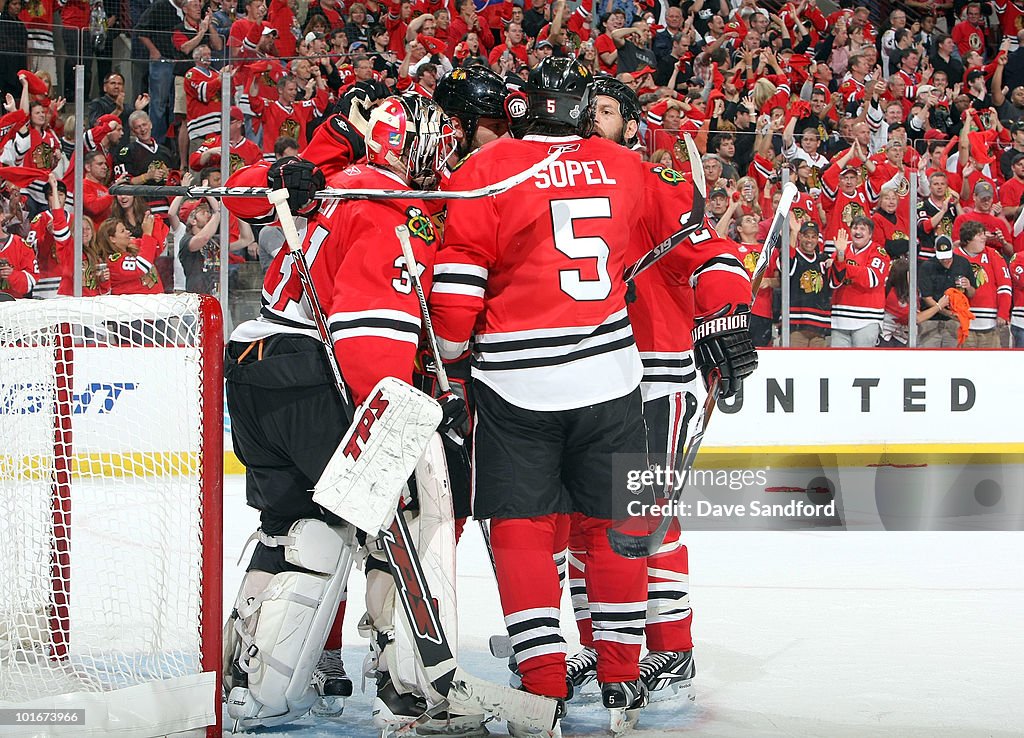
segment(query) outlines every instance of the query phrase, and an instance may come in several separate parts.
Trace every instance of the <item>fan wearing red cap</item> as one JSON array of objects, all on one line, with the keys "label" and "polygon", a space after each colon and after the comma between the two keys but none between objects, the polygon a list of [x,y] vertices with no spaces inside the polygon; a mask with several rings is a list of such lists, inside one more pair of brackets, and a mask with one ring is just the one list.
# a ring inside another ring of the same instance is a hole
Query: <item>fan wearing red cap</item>
[{"label": "fan wearing red cap", "polygon": [[854,218],[860,216],[867,216],[873,206],[861,179],[861,169],[853,164],[855,157],[860,160],[867,160],[867,150],[857,141],[840,156],[835,159],[822,175],[822,202],[825,215],[825,230],[823,234],[826,253],[830,255],[834,252],[836,235],[842,230],[848,230]]},{"label": "fan wearing red cap", "polygon": [[[233,173],[245,166],[254,164],[262,160],[263,156],[259,147],[244,136],[244,116],[239,106],[232,106],[230,110],[229,137],[230,151],[229,173]],[[191,155],[189,161],[190,168],[197,172],[208,167],[219,168],[223,151],[222,137],[218,132],[206,137],[196,150]]]}]

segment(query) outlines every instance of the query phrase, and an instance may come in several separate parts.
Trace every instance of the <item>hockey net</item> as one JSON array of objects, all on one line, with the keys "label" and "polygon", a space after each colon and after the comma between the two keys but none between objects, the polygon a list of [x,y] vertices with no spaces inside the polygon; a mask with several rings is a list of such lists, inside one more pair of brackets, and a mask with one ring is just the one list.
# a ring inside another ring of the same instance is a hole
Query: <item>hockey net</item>
[{"label": "hockey net", "polygon": [[[218,303],[210,297],[187,294],[24,300],[0,304],[0,540],[5,541],[6,563],[0,567],[0,708],[85,709],[70,730],[79,735],[161,735],[203,729],[217,735],[220,715],[221,509],[223,447],[222,320]],[[17,726],[0,729],[6,735],[17,734]]]}]

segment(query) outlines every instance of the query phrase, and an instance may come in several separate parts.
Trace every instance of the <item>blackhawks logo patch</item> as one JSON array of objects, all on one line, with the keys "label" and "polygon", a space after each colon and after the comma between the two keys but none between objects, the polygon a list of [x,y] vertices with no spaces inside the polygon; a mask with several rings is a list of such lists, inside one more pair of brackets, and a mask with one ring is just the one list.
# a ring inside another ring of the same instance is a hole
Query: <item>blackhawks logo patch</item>
[{"label": "blackhawks logo patch", "polygon": [[760,252],[750,251],[743,258],[743,262],[744,268],[752,275],[756,267]]},{"label": "blackhawks logo patch", "polygon": [[806,270],[801,275],[799,282],[800,289],[806,294],[816,294],[822,291],[824,284],[823,276],[820,271],[812,270]]},{"label": "blackhawks logo patch", "polygon": [[414,207],[410,207],[406,211],[407,218],[406,225],[412,235],[419,238],[428,245],[432,245],[436,238],[436,234],[431,219],[418,208]]},{"label": "blackhawks logo patch", "polygon": [[971,264],[974,275],[974,280],[977,287],[979,288],[988,283],[988,277],[983,265],[979,264]]},{"label": "blackhawks logo patch", "polygon": [[676,170],[668,167],[656,166],[652,170],[659,178],[662,181],[670,185],[675,186],[684,181],[685,181],[685,176]]},{"label": "blackhawks logo patch", "polygon": [[279,129],[279,137],[286,137],[298,140],[299,129],[299,125],[298,121],[291,119],[285,119],[282,123]]}]

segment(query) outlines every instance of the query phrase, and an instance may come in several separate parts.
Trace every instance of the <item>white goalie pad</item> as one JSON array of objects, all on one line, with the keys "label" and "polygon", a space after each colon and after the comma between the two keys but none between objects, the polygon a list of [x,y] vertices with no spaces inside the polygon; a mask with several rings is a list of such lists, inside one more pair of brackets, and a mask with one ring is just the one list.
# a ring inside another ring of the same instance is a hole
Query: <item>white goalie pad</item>
[{"label": "white goalie pad", "polygon": [[434,399],[396,378],[383,378],[369,395],[367,400],[356,409],[355,419],[314,488],[313,501],[360,529],[372,535],[388,527],[393,519],[402,491],[442,417],[441,407]]},{"label": "white goalie pad", "polygon": [[[246,572],[234,609],[225,627],[225,681],[229,692],[227,704],[229,714],[240,728],[268,727],[296,720],[307,713],[317,699],[310,683],[311,674],[319,659],[345,589],[355,550],[354,531],[349,527],[332,527],[319,520],[305,519],[293,524],[287,536],[270,537],[260,534],[260,541],[268,546],[283,545],[287,562],[316,572],[285,572],[274,574],[258,571]],[[237,678],[240,671],[247,680],[241,684]]]},{"label": "white goalie pad", "polygon": [[[455,540],[451,490],[443,444],[439,435],[435,433],[431,438],[415,470],[419,510],[412,513],[405,513],[412,540],[422,565],[427,584],[437,604],[440,621],[454,655],[457,642],[458,626],[455,593]],[[367,572],[367,612],[372,629],[385,635],[387,644],[383,653],[377,656],[379,669],[387,671],[399,693],[412,692],[426,697],[435,704],[440,698],[431,688],[429,679],[420,665],[409,622],[397,597],[392,574],[377,570]],[[372,556],[381,561],[386,561],[385,553],[371,545]]]},{"label": "white goalie pad", "polygon": [[[443,443],[439,434],[434,433],[415,471],[419,511],[410,524],[410,532],[422,565],[427,585],[437,604],[440,621],[454,657],[457,661],[458,625],[455,584],[456,570],[456,545],[451,487]],[[397,686],[398,682],[414,687],[414,692],[434,698],[438,696],[430,692],[430,681],[419,666],[411,626],[404,611],[396,600],[395,638],[394,643],[398,672],[391,674]]]}]

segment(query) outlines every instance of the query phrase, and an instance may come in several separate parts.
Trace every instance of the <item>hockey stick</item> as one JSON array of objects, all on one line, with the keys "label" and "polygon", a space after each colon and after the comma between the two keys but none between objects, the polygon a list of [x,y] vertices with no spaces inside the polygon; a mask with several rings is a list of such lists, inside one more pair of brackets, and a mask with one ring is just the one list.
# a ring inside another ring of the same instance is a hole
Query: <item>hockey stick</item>
[{"label": "hockey stick", "polygon": [[[506,720],[510,719],[540,730],[548,730],[554,725],[557,703],[553,700],[481,680],[466,672],[457,664],[442,628],[435,603],[431,595],[404,516],[394,513],[390,527],[377,538],[382,545],[395,581],[397,593],[410,626],[421,665],[435,691],[446,701],[457,704],[471,711],[485,712]],[[322,325],[321,341],[325,344],[327,359],[337,380],[337,389],[347,411],[351,405],[320,303],[313,288],[304,294],[310,305],[311,312],[319,313],[318,331]],[[298,265],[305,261],[293,216],[287,205],[287,190],[278,190],[269,198],[276,208],[289,249]],[[372,418],[367,425],[362,417],[354,426],[369,433],[375,424]],[[306,263],[307,286],[312,287],[312,280]],[[411,471],[407,471],[402,479],[403,486]],[[437,427],[438,416],[430,433]],[[436,407],[436,402],[427,398]]]},{"label": "hockey stick", "polygon": [[700,228],[704,222],[706,194],[706,181],[698,149],[690,136],[686,134],[684,138],[690,162],[694,191],[694,199],[689,217],[681,229],[660,243],[631,265],[624,272],[624,280],[629,283],[638,275],[649,268]]},{"label": "hockey stick", "polygon": [[[424,290],[418,276],[419,272],[411,244],[407,226],[401,225],[395,228],[401,246],[407,269],[418,298],[425,332],[427,336],[431,353],[434,359],[435,374],[442,392],[450,392],[450,384],[443,364],[437,339],[432,323]],[[497,581],[497,568],[487,522],[483,520],[478,520],[493,573]],[[471,472],[472,468],[464,437],[452,431],[450,438],[459,445],[463,459],[465,469]],[[471,484],[471,479],[466,481]],[[500,636],[492,636],[492,639]]]},{"label": "hockey stick", "polygon": [[[461,191],[433,191],[386,189],[356,189],[328,188],[317,192],[314,199],[377,200],[415,199],[424,200],[463,200],[483,198],[500,194],[526,181],[547,167],[561,156],[565,149],[558,148],[541,161],[527,169],[503,180],[477,189]],[[269,197],[272,189],[268,187],[227,187],[144,185],[122,185],[112,185],[109,192],[113,195],[136,195],[150,197],[176,197],[181,196],[190,198],[211,197],[229,198],[238,197]]]},{"label": "hockey stick", "polygon": [[[674,506],[681,496],[687,483],[699,449],[720,393],[720,375],[717,371],[712,373],[709,383],[707,397],[695,424],[696,431],[688,443],[682,462],[682,481],[666,501],[668,506]],[[773,253],[778,247],[784,223],[799,191],[793,183],[787,183],[783,188],[782,195],[754,270],[751,281],[753,299],[757,294]],[[655,554],[662,545],[675,515],[665,515],[656,529],[650,534],[635,536],[616,529],[609,529],[607,533],[611,548],[618,554],[627,558],[644,558]]]}]

